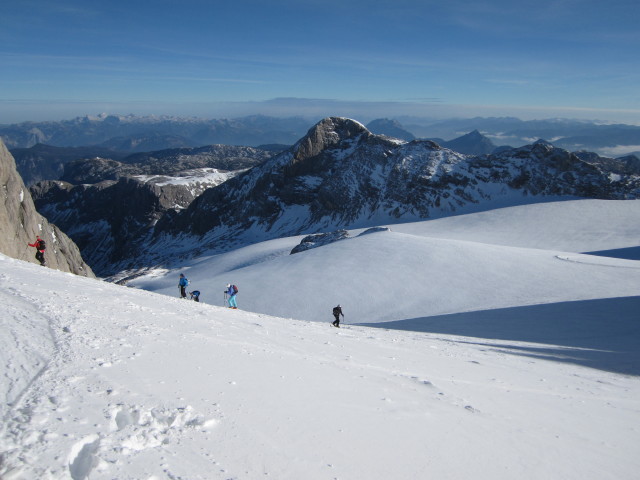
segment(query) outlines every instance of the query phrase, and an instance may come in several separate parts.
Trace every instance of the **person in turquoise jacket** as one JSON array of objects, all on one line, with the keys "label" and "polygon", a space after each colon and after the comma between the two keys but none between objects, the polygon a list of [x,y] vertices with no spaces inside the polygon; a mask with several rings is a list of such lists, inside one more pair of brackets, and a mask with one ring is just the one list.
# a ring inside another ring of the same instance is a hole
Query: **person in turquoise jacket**
[{"label": "person in turquoise jacket", "polygon": [[227,289],[225,292],[228,297],[227,301],[228,301],[229,308],[236,309],[237,309],[236,294],[237,296],[238,290],[236,286],[231,284],[227,284]]}]

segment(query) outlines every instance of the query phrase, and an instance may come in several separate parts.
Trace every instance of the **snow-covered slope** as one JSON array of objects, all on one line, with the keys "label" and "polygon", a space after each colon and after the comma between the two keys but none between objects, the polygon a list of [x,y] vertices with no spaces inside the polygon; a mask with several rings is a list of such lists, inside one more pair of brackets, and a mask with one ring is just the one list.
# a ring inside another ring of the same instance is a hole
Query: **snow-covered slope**
[{"label": "snow-covered slope", "polygon": [[528,248],[551,249],[579,252],[591,252],[640,246],[640,200],[608,201],[587,199],[551,202],[498,209],[466,215],[447,217],[431,221],[401,224],[392,227],[396,231],[427,237],[469,240],[477,242]]},{"label": "snow-covered slope", "polygon": [[[0,475],[4,479],[257,479],[356,479],[423,478],[456,479],[632,479],[640,467],[636,451],[640,434],[635,426],[640,412],[638,297],[612,301],[608,307],[615,315],[585,322],[578,336],[603,339],[599,346],[613,356],[625,354],[633,376],[603,370],[598,363],[585,367],[585,359],[598,358],[596,349],[566,346],[565,337],[573,320],[565,316],[561,307],[550,307],[544,342],[500,340],[355,327],[336,329],[325,323],[304,322],[196,303],[52,271],[0,256],[0,295],[3,307],[0,359],[5,373],[1,385]],[[487,319],[469,317],[464,322],[477,328]]]},{"label": "snow-covered slope", "polygon": [[342,303],[350,323],[373,323],[411,319],[453,313],[529,305],[634,295],[640,294],[640,263],[628,260],[580,255],[581,252],[637,246],[640,235],[640,201],[577,200],[515,207],[430,221],[390,226],[391,230],[352,238],[295,255],[288,254],[302,237],[293,237],[260,243],[220,255],[189,261],[166,271],[154,271],[135,280],[132,285],[170,295],[176,294],[178,272],[184,272],[191,282],[191,288],[201,290],[203,302],[222,306],[224,285],[234,283],[241,289],[238,297],[241,307],[247,310],[307,320],[326,321],[334,304]]},{"label": "snow-covered slope", "polygon": [[[493,212],[486,231],[472,216],[461,216],[447,226],[458,238],[447,239],[437,222],[399,226],[289,255],[301,237],[274,240],[221,255],[202,258],[168,271],[151,271],[132,283],[167,295],[70,275],[0,256],[0,363],[4,372],[0,387],[0,477],[4,479],[301,479],[382,479],[397,478],[480,479],[631,479],[640,471],[638,419],[640,415],[640,262],[579,254],[582,248],[630,248],[639,235],[638,202],[583,201],[546,204],[544,216],[549,222],[528,242],[520,215],[534,215],[537,205]],[[184,272],[202,293],[203,304],[177,299],[177,273]],[[223,287],[229,282],[238,284],[240,310],[223,309]],[[331,307],[342,302],[347,325],[338,330],[330,326]],[[590,219],[591,231],[583,231],[573,249],[569,241],[584,225],[574,209]],[[609,241],[600,237],[607,225],[613,234]],[[490,230],[504,231],[492,242]]]}]

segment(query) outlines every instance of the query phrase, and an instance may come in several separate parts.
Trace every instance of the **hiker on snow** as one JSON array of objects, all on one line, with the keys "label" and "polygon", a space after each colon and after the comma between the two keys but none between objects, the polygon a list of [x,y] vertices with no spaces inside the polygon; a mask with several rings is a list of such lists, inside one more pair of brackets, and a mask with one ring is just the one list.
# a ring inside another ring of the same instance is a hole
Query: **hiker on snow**
[{"label": "hiker on snow", "polygon": [[32,244],[27,244],[31,247],[35,247],[37,251],[36,252],[35,258],[39,261],[42,266],[45,266],[45,262],[44,253],[46,246],[45,241],[38,236],[36,236],[36,241]]},{"label": "hiker on snow", "polygon": [[228,302],[229,308],[236,309],[237,309],[236,294],[237,296],[238,290],[236,286],[231,284],[227,284],[227,289],[224,293],[229,296],[228,297]]},{"label": "hiker on snow", "polygon": [[183,275],[185,274],[180,274],[179,284],[180,294],[182,298],[186,299],[186,292],[185,288],[189,283],[188,279]]},{"label": "hiker on snow", "polygon": [[337,306],[333,308],[333,314],[335,318],[335,320],[336,321],[332,322],[332,325],[339,328],[340,318],[341,314],[344,320],[344,315],[341,308],[341,305],[337,305]]},{"label": "hiker on snow", "polygon": [[192,300],[199,302],[200,291],[196,290],[189,292]]}]

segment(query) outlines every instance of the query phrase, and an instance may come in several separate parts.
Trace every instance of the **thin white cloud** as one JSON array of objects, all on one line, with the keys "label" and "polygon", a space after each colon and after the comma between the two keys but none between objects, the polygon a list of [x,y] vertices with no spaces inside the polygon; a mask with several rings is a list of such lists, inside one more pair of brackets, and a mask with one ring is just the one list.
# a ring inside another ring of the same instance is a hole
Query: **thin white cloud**
[{"label": "thin white cloud", "polygon": [[600,154],[607,157],[612,157],[614,158],[624,156],[634,152],[640,152],[640,145],[617,145],[619,146],[603,148],[599,150]]}]

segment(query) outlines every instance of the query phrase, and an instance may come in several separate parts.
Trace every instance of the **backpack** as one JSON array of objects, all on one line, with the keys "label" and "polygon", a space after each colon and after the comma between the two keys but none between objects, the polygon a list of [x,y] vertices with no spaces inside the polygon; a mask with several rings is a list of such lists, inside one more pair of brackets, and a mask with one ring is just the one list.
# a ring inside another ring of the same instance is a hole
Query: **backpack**
[{"label": "backpack", "polygon": [[236,285],[232,285],[233,293],[234,295],[238,293],[238,289]]},{"label": "backpack", "polygon": [[36,242],[36,248],[39,250],[45,250],[46,248],[46,242],[42,239],[41,239]]}]

